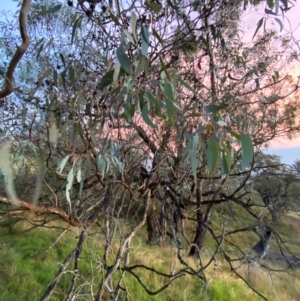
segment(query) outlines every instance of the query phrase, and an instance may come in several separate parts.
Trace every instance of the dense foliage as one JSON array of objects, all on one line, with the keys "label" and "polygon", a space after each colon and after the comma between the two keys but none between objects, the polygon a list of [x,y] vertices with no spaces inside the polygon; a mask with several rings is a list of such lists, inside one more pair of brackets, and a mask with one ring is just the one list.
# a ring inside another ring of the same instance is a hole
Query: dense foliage
[{"label": "dense foliage", "polygon": [[[0,167],[3,173],[2,192],[0,197],[1,215],[30,220],[34,227],[45,226],[56,218],[82,230],[77,245],[69,254],[41,299],[48,300],[55,290],[62,276],[74,261],[73,276],[65,292],[65,300],[81,299],[76,284],[81,275],[79,260],[87,237],[95,231],[104,231],[105,243],[101,262],[103,274],[95,293],[91,292],[91,298],[100,301],[109,290],[112,299],[117,300],[126,273],[133,273],[134,267],[129,265],[128,256],[132,239],[146,224],[148,244],[174,244],[182,268],[165,276],[168,281],[157,294],[179,277],[188,274],[198,278],[201,284],[206,282],[205,271],[216,259],[217,254],[221,252],[232,268],[232,261],[247,258],[241,245],[235,245],[230,239],[231,234],[262,229],[271,229],[270,213],[276,224],[278,212],[284,208],[291,208],[298,197],[298,163],[291,169],[282,166],[278,158],[262,156],[261,151],[274,139],[285,136],[290,138],[299,133],[299,82],[288,70],[298,59],[294,38],[279,32],[284,25],[280,15],[293,8],[288,1],[139,1],[41,1],[22,0],[19,21],[1,22],[1,64],[6,71],[0,96],[1,132]],[[265,6],[264,16],[259,20],[250,43],[245,40],[239,24],[244,12]],[[249,224],[226,227],[227,220],[236,218],[235,211],[243,210],[251,217]],[[201,255],[209,238],[212,250],[208,260]],[[196,268],[191,266],[186,259],[187,255],[194,256],[200,265]],[[268,28],[269,20],[275,20],[279,27],[278,31]],[[23,44],[15,50],[21,34]],[[284,242],[277,240],[279,248]]]}]

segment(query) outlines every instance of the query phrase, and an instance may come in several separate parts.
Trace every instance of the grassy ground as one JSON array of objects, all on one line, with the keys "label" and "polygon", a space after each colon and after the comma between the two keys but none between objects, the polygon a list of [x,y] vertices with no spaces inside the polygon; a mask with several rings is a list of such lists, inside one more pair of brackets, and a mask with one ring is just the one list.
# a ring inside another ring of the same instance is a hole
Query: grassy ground
[{"label": "grassy ground", "polygon": [[[41,252],[53,243],[62,230],[56,229],[38,229],[27,231],[28,225],[21,223],[11,229],[5,226],[0,227],[0,300],[13,301],[30,301],[39,300],[45,290],[57,272],[63,260],[75,245],[78,231],[70,232],[62,237],[56,246],[45,252]],[[167,290],[156,296],[149,296],[138,283],[133,276],[127,275],[123,284],[128,290],[130,299],[143,301],[152,300],[188,300],[237,301],[241,300],[250,301],[259,300],[258,296],[251,291],[244,282],[236,278],[225,261],[220,258],[217,269],[210,267],[207,273],[208,284],[204,286],[200,280],[190,276],[185,276],[175,281]],[[262,293],[268,296],[270,300],[300,300],[300,278],[283,273],[275,273],[269,274],[258,267],[241,265],[239,272]],[[80,263],[81,277],[78,283],[81,289],[82,300],[92,300],[91,290],[95,292],[102,276],[100,263],[103,254],[99,250],[103,250],[103,234],[98,234],[90,237],[85,245]],[[159,270],[167,273],[179,267],[174,250],[169,246],[161,247],[145,245],[146,233],[143,233],[134,240],[130,258],[130,264],[143,264],[154,267]],[[138,273],[144,283],[152,290],[157,290],[166,281],[161,277],[141,269]],[[70,281],[71,275],[66,273],[63,277],[55,294],[50,300],[54,301],[62,299]],[[291,231],[297,231],[292,224],[286,218],[283,224],[279,229],[282,235],[287,238]],[[249,233],[246,244],[253,242],[253,234]],[[299,248],[298,241],[289,244],[295,249]],[[233,238],[236,242],[246,238],[238,235]],[[209,249],[203,251],[204,259],[210,254]],[[192,259],[186,258],[191,265],[195,264]],[[121,300],[125,300],[125,296],[121,296]],[[272,285],[275,289],[275,295],[272,289]],[[295,275],[300,276],[296,270]]]}]

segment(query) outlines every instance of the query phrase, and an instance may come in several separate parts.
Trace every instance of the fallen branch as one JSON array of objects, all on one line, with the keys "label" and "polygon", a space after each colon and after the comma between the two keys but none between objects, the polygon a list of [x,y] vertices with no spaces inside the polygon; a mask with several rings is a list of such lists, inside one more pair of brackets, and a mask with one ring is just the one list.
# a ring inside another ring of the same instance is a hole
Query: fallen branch
[{"label": "fallen branch", "polygon": [[68,223],[72,226],[78,227],[80,224],[79,220],[75,218],[69,214],[64,211],[63,209],[55,207],[51,207],[45,208],[34,205],[34,204],[19,200],[10,200],[7,198],[0,196],[0,203],[4,203],[5,204],[14,206],[25,211],[31,211],[31,212],[39,215],[44,214],[50,214],[59,216],[61,219]]}]

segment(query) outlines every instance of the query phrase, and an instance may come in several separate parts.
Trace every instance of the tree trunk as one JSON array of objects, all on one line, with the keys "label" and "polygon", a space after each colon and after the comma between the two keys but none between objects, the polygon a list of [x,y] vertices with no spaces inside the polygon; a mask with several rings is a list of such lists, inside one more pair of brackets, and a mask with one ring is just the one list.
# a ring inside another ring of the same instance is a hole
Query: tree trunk
[{"label": "tree trunk", "polygon": [[148,239],[148,243],[154,244],[155,243],[159,243],[161,242],[162,234],[161,227],[159,219],[159,215],[157,211],[155,203],[155,199],[152,198],[150,201],[148,213],[147,218],[147,223]]},{"label": "tree trunk", "polygon": [[205,236],[207,232],[207,228],[205,225],[205,215],[201,209],[198,209],[197,215],[197,219],[196,232],[195,237],[193,241],[193,245],[191,247],[189,254],[191,256],[198,256],[200,251],[202,248],[204,244]]}]

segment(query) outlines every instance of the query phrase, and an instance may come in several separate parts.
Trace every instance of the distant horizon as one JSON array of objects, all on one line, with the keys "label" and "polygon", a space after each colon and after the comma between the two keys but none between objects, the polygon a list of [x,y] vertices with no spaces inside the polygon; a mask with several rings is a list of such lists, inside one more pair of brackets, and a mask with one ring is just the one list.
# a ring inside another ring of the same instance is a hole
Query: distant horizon
[{"label": "distant horizon", "polygon": [[273,155],[277,155],[282,158],[281,159],[284,164],[288,164],[290,165],[294,163],[296,159],[300,160],[300,146],[295,146],[293,147],[276,148],[272,148],[262,151],[265,153]]}]

